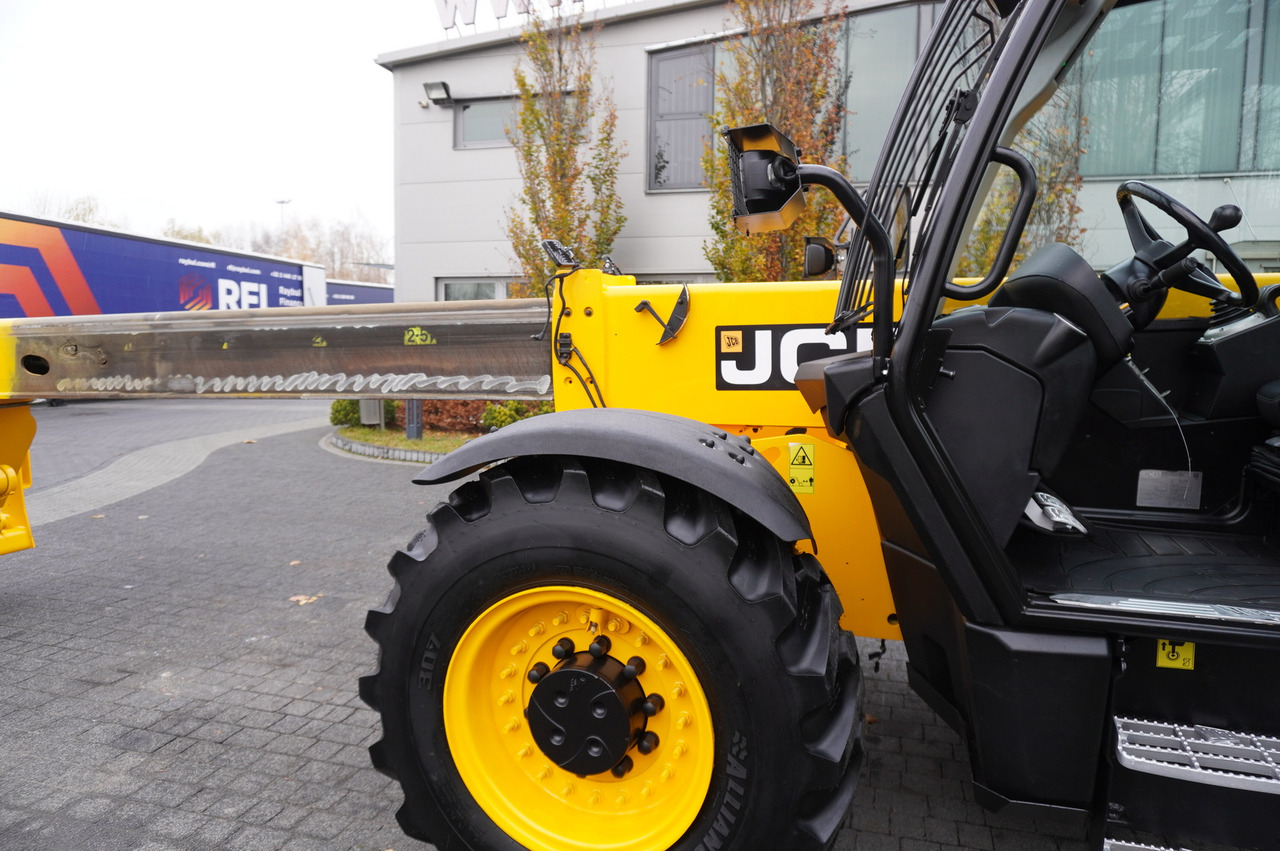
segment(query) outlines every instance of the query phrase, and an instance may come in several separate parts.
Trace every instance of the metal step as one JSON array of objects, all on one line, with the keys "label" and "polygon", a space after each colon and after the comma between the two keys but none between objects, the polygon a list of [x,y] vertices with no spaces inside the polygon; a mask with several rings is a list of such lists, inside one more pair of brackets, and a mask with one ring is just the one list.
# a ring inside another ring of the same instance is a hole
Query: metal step
[{"label": "metal step", "polygon": [[1104,839],[1103,851],[1188,851],[1188,849],[1178,849],[1162,846],[1158,846],[1132,842],[1108,839]]},{"label": "metal step", "polygon": [[1132,770],[1201,784],[1280,795],[1280,738],[1267,737],[1198,725],[1191,726],[1144,720],[1116,717],[1114,721],[1118,734],[1117,756],[1121,764]]},{"label": "metal step", "polygon": [[1160,600],[1099,594],[1077,593],[1060,593],[1052,595],[1052,601],[1066,605],[1108,611],[1174,617],[1194,618],[1219,622],[1235,622],[1273,625],[1280,624],[1280,611],[1216,603],[1194,603],[1175,600]]}]

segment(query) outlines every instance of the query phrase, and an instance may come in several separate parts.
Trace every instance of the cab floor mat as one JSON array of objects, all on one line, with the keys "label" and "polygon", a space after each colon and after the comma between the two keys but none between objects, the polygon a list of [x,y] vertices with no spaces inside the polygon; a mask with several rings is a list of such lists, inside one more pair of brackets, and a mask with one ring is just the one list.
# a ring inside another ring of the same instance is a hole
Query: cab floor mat
[{"label": "cab floor mat", "polygon": [[1104,593],[1161,599],[1237,604],[1280,609],[1280,549],[1257,537],[1198,533],[1185,534],[1127,529],[1095,524],[1090,534],[1082,537],[1050,537],[1019,528],[1006,551],[1029,590],[1045,593],[1074,592]]}]

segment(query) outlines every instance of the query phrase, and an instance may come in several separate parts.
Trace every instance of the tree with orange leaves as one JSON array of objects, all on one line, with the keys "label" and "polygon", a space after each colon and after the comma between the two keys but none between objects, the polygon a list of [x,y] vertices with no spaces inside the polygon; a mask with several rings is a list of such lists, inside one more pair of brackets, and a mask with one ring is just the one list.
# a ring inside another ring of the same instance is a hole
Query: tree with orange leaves
[{"label": "tree with orange leaves", "polygon": [[506,129],[515,150],[523,186],[517,203],[507,209],[507,231],[524,283],[512,289],[515,295],[540,295],[542,283],[554,270],[541,248],[542,239],[555,239],[575,250],[581,263],[597,266],[608,252],[626,220],[616,186],[625,145],[615,139],[617,113],[609,92],[594,88],[595,54],[590,34],[583,31],[581,13],[564,15],[558,6],[549,21],[532,12],[521,38],[526,50],[514,74],[520,101],[515,125]]},{"label": "tree with orange leaves", "polygon": [[[793,140],[806,161],[843,169],[844,159],[841,143],[848,78],[840,67],[839,37],[845,24],[841,4],[827,0],[820,5],[811,0],[732,0],[729,7],[741,31],[721,46],[723,57],[715,77],[717,104],[712,126],[741,126],[769,122]],[[704,244],[704,254],[721,280],[796,280],[802,277],[805,235],[831,236],[845,217],[842,208],[825,192],[806,193],[806,209],[789,230],[744,236],[733,227],[731,189],[722,146],[713,141],[704,155],[704,167],[710,191],[709,223],[715,236]]]}]

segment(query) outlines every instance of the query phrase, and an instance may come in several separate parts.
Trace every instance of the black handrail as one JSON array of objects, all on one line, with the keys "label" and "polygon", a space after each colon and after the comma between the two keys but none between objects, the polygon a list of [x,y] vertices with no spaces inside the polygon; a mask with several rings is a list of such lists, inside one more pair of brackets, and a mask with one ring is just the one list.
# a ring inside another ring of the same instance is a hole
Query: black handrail
[{"label": "black handrail", "polygon": [[[810,164],[799,164],[797,170],[802,183],[821,186],[829,190],[864,234],[871,247],[873,260],[873,357],[887,362],[892,346],[893,330],[893,282],[894,268],[892,243],[883,225],[871,212],[867,201],[844,175],[829,167]],[[884,374],[877,368],[877,377]]]}]

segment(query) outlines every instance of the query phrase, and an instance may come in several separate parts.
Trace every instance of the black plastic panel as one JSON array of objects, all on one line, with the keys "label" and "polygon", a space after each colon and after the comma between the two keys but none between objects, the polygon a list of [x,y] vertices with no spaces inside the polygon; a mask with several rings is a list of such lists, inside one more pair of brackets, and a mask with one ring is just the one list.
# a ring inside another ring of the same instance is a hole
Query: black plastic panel
[{"label": "black plastic panel", "polygon": [[1207,418],[1242,417],[1257,415],[1256,393],[1265,384],[1280,377],[1280,363],[1275,356],[1280,350],[1280,316],[1263,320],[1259,319],[1238,324],[1243,329],[1236,333],[1197,343],[1191,352],[1195,369],[1190,396],[1187,406],[1189,412]]},{"label": "black plastic panel", "polygon": [[1064,453],[1085,406],[1096,360],[1088,338],[1077,328],[1054,314],[1024,308],[980,308],[957,312],[934,325],[951,333],[940,374],[927,398],[926,413],[970,495],[999,543],[1007,542],[1041,475],[1053,470]]},{"label": "black plastic panel", "polygon": [[1093,800],[1107,714],[1112,658],[1107,640],[1103,637],[998,630],[969,624],[964,633],[968,657],[969,692],[975,778],[991,790],[1012,801],[1071,806],[1088,806]]},{"label": "black plastic panel", "polygon": [[[1157,666],[1158,639],[1127,639],[1121,655],[1124,672],[1116,679],[1113,712],[1120,716],[1185,724],[1197,724],[1255,734],[1280,736],[1280,678],[1275,675],[1280,669],[1280,651],[1257,647],[1197,644],[1194,654],[1194,667],[1190,670]],[[1172,629],[1164,640],[1175,641],[1185,638]],[[1276,797],[1277,811],[1280,812],[1280,797]]]}]

